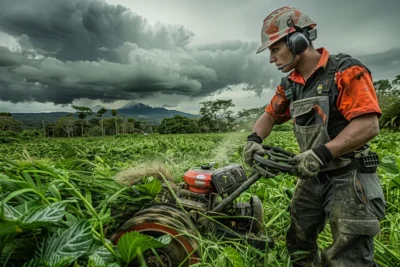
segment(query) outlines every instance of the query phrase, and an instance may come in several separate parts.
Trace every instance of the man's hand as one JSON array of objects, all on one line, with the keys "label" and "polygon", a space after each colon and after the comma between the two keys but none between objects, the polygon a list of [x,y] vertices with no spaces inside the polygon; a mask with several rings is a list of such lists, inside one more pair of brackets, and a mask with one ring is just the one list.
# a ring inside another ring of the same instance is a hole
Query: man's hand
[{"label": "man's hand", "polygon": [[318,157],[312,150],[308,150],[292,158],[288,163],[289,164],[294,165],[295,176],[296,175],[300,177],[298,178],[304,179],[308,179],[316,176],[317,175],[320,168],[323,163],[322,162]]},{"label": "man's hand", "polygon": [[259,154],[257,155],[264,156],[265,152],[261,144],[262,142],[262,138],[255,133],[253,133],[247,137],[247,142],[244,147],[243,150],[243,157],[244,161],[247,165],[251,166],[253,162],[253,157],[254,153]]},{"label": "man's hand", "polygon": [[317,176],[321,166],[329,164],[333,157],[331,153],[328,148],[324,145],[320,145],[310,150],[308,150],[292,158],[288,163],[289,164],[294,165],[295,175],[299,176],[299,178],[304,179],[308,179]]},{"label": "man's hand", "polygon": [[265,152],[261,144],[258,143],[253,141],[248,141],[245,145],[243,151],[243,155],[244,161],[247,165],[251,166],[253,162],[253,157],[254,153],[259,154],[257,155],[264,156],[265,154]]}]

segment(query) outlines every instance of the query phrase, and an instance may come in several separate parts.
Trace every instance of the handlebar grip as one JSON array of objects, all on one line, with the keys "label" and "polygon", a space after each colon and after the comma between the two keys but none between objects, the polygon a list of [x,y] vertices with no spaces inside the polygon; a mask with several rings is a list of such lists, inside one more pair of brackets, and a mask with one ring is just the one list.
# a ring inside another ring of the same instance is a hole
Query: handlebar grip
[{"label": "handlebar grip", "polygon": [[265,158],[257,154],[254,154],[253,157],[256,162],[266,167],[267,167],[280,171],[292,173],[294,170],[293,171],[293,166],[291,165],[279,163]]}]

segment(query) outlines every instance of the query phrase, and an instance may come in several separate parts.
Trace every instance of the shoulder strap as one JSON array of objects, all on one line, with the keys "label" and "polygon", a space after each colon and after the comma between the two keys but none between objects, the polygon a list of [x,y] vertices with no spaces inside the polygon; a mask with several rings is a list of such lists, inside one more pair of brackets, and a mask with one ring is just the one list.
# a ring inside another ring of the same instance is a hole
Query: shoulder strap
[{"label": "shoulder strap", "polygon": [[[334,74],[339,71],[339,68],[345,59],[350,58],[351,58],[351,56],[347,54],[340,53],[336,55],[330,55],[331,62],[330,67],[328,71],[329,74]],[[281,79],[281,85],[283,86],[285,93],[285,97],[290,101],[293,97],[293,93],[292,91],[293,87],[293,83],[289,80],[288,76],[286,76]],[[330,83],[329,85],[325,85],[329,87],[330,87]],[[328,92],[324,92],[325,95]]]},{"label": "shoulder strap", "polygon": [[330,69],[329,72],[331,74],[338,72],[340,66],[343,61],[347,58],[351,58],[351,56],[347,54],[340,53],[336,55],[330,55],[330,57],[332,60],[332,64]]},{"label": "shoulder strap", "polygon": [[286,99],[288,100],[292,100],[293,96],[292,89],[292,84],[288,78],[288,76],[286,76],[281,79],[281,85],[283,86],[285,94]]}]

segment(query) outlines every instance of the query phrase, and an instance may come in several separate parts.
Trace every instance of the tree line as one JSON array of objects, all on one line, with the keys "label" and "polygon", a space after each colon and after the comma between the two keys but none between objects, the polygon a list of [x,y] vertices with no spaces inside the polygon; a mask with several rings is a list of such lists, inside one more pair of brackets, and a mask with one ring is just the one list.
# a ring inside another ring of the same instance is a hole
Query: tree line
[{"label": "tree line", "polygon": [[[222,100],[218,99],[214,101],[201,102],[201,107],[199,111],[200,117],[193,119],[178,115],[170,118],[165,118],[158,124],[151,125],[148,121],[142,121],[131,118],[118,115],[118,110],[111,109],[112,118],[104,118],[103,115],[109,110],[102,108],[94,113],[90,108],[83,106],[71,106],[76,110],[75,114],[70,114],[60,118],[54,122],[42,122],[42,126],[30,131],[24,131],[22,123],[13,118],[11,113],[5,112],[0,112],[0,138],[6,136],[15,136],[19,134],[22,138],[36,137],[40,136],[45,137],[72,137],[95,136],[105,136],[123,134],[141,134],[154,133],[167,134],[190,133],[204,133],[238,131],[250,131],[252,126],[257,118],[263,113],[267,105],[255,108],[243,109],[235,115],[232,109],[236,106],[231,99],[227,100]],[[378,98],[383,114],[379,121],[382,128],[387,128],[400,129],[400,85],[400,75],[397,75],[395,79],[390,82],[388,79],[375,81],[374,84]],[[292,125],[288,124],[276,126],[274,127],[279,130],[290,130]]]}]

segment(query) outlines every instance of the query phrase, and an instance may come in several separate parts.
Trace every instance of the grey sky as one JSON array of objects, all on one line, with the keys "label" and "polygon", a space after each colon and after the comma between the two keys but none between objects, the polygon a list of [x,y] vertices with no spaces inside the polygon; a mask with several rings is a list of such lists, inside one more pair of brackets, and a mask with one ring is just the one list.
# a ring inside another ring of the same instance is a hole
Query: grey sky
[{"label": "grey sky", "polygon": [[326,47],[331,53],[345,52],[358,58],[370,68],[374,79],[393,78],[400,73],[400,39],[396,28],[399,23],[400,0],[382,0],[322,1],[312,0],[274,1],[258,0],[254,1],[166,0],[109,0],[105,1],[73,0],[22,0],[16,1],[0,0],[0,111],[23,112],[34,112],[56,110],[71,110],[70,104],[94,106],[99,104],[108,107],[117,108],[130,101],[171,108],[194,113],[198,113],[200,101],[232,98],[238,109],[257,107],[268,103],[282,74],[268,63],[268,52],[254,54],[260,42],[260,32],[263,19],[272,11],[284,5],[293,5],[301,9],[317,22],[318,37],[314,45]]}]

